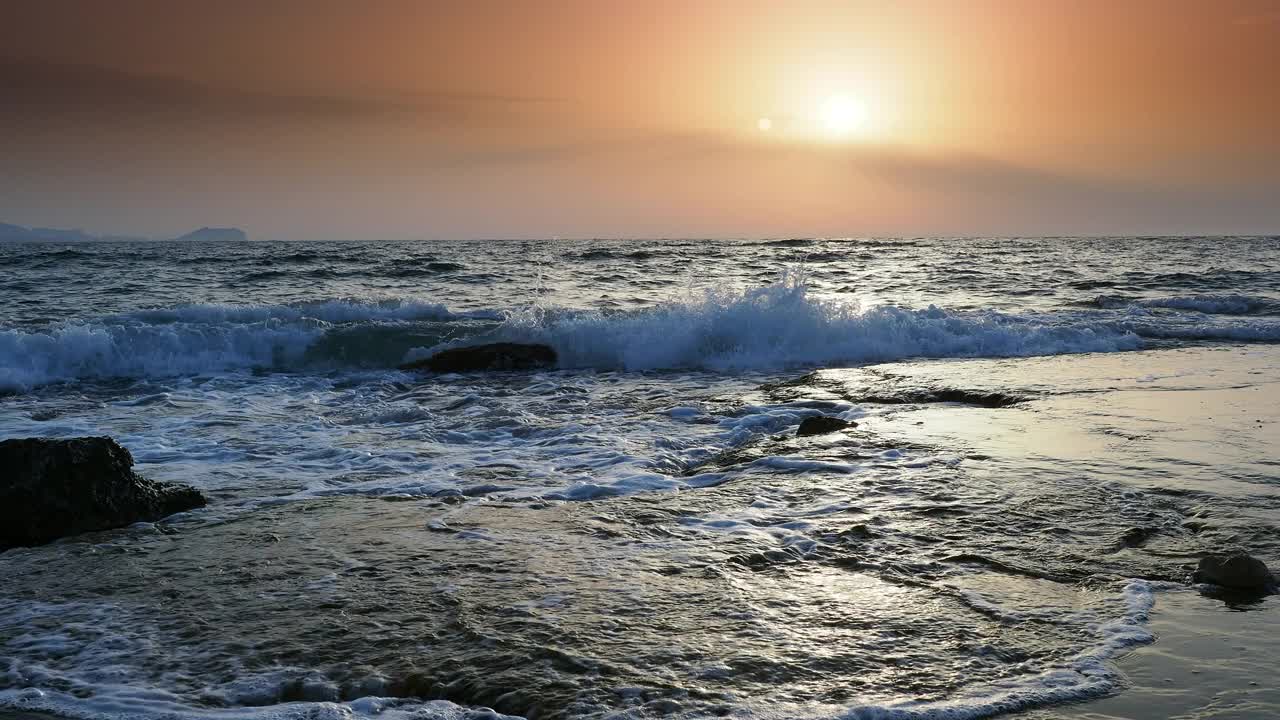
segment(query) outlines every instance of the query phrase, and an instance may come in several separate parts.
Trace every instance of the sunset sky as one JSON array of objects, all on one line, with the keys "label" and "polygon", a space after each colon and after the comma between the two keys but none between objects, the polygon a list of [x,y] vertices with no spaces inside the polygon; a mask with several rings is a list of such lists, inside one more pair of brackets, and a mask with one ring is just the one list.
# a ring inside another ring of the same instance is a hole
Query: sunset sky
[{"label": "sunset sky", "polygon": [[4,1],[0,25],[0,221],[165,237],[202,225],[238,225],[257,238],[679,237],[1280,232],[1280,1],[1246,0],[658,1],[498,2],[87,0]]}]

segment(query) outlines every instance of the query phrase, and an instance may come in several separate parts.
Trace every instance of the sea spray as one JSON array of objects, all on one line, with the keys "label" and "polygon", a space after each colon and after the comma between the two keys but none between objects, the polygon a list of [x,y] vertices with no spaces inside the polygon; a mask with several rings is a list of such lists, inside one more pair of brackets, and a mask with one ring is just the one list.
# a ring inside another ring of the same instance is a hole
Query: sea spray
[{"label": "sea spray", "polygon": [[805,272],[788,269],[774,283],[742,289],[725,283],[692,288],[654,306],[629,310],[587,310],[557,307],[539,295],[516,307],[452,312],[445,304],[412,299],[339,299],[287,304],[194,304],[113,314],[96,319],[0,330],[0,389],[23,390],[51,382],[116,378],[171,377],[246,371],[321,371],[345,368],[390,369],[448,347],[492,341],[537,342],[556,348],[561,368],[634,371],[692,369],[722,372],[868,364],[913,358],[1012,357],[1135,350],[1148,346],[1151,340],[1280,342],[1280,322],[1273,318],[1216,318],[1197,312],[1155,317],[1148,308],[1130,305],[1114,310],[1012,313],[989,310],[949,310],[933,305],[918,309],[883,304],[865,309],[856,302],[814,295]]},{"label": "sea spray", "polygon": [[872,363],[915,357],[1000,357],[1137,349],[1142,341],[1130,331],[1107,324],[1055,324],[1049,319],[1030,319],[993,312],[953,313],[931,305],[922,311],[882,305],[864,311],[858,303],[813,297],[804,273],[787,271],[773,284],[741,290],[717,285],[647,309],[622,313],[591,312],[551,313],[541,309],[510,315],[494,337],[549,344],[559,352],[563,367],[634,370],[693,368],[714,370],[771,369],[801,366]]}]

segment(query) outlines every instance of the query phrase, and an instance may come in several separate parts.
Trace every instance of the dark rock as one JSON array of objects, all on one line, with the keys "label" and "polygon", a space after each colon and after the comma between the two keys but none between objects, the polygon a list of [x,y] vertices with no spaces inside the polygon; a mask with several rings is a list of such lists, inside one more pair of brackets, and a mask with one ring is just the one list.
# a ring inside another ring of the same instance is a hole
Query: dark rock
[{"label": "dark rock", "polygon": [[1193,577],[1195,582],[1213,584],[1230,589],[1257,591],[1266,591],[1275,587],[1276,579],[1262,561],[1242,552],[1236,552],[1231,554],[1207,556],[1201,559]]},{"label": "dark rock", "polygon": [[878,537],[878,534],[874,531],[865,523],[861,523],[850,527],[838,533],[837,536],[841,541],[858,540],[866,540]]},{"label": "dark rock", "polygon": [[507,370],[528,370],[551,367],[557,363],[557,355],[554,349],[544,344],[493,343],[481,345],[454,348],[441,351],[428,358],[402,365],[401,370],[426,370],[443,373],[452,372]]},{"label": "dark rock", "polygon": [[806,417],[800,424],[795,435],[799,437],[827,434],[851,427],[857,427],[856,423],[829,416]]},{"label": "dark rock", "polygon": [[207,504],[198,490],[186,486],[149,481],[132,471],[133,459],[127,450],[108,437],[83,437],[67,439],[11,439],[0,442],[0,549],[45,543],[64,536],[125,526],[138,521],[151,521]]},{"label": "dark rock", "polygon": [[1137,548],[1142,547],[1153,537],[1159,533],[1159,529],[1152,527],[1135,527],[1127,530],[1122,534],[1119,540],[1120,547]]},{"label": "dark rock", "polygon": [[1027,401],[1028,397],[1002,392],[989,392],[950,388],[907,390],[890,395],[870,395],[859,398],[857,402],[889,405],[909,404],[955,403],[973,405],[988,408],[1003,408],[1013,406]]}]

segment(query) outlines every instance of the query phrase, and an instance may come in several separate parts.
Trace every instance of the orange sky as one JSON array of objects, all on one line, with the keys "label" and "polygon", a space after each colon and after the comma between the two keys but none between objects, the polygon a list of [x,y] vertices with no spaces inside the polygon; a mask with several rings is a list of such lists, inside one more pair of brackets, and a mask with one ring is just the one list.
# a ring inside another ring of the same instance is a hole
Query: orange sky
[{"label": "orange sky", "polygon": [[[250,2],[44,0],[7,7],[0,25],[0,158],[0,221],[163,235],[206,224],[237,224],[261,238],[1180,233],[1280,232],[1280,1],[972,0],[897,2],[746,1],[418,2],[313,0]],[[832,131],[827,110],[834,97],[859,107],[857,126]]]}]

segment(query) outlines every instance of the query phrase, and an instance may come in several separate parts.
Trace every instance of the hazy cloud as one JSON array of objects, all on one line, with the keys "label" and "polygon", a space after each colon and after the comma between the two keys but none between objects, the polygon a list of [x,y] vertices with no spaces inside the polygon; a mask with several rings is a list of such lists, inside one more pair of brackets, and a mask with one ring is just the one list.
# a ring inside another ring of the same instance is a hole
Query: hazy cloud
[{"label": "hazy cloud", "polygon": [[54,63],[41,60],[0,56],[0,87],[4,88],[4,102],[0,104],[0,114],[15,126],[27,121],[33,125],[64,115],[91,116],[103,119],[181,117],[189,121],[251,123],[278,120],[346,121],[365,119],[398,119],[447,126],[516,123],[524,114],[564,102],[558,99],[454,92],[425,93],[419,92],[371,96],[312,95],[257,92],[214,86],[171,76],[132,73],[99,66]]}]

